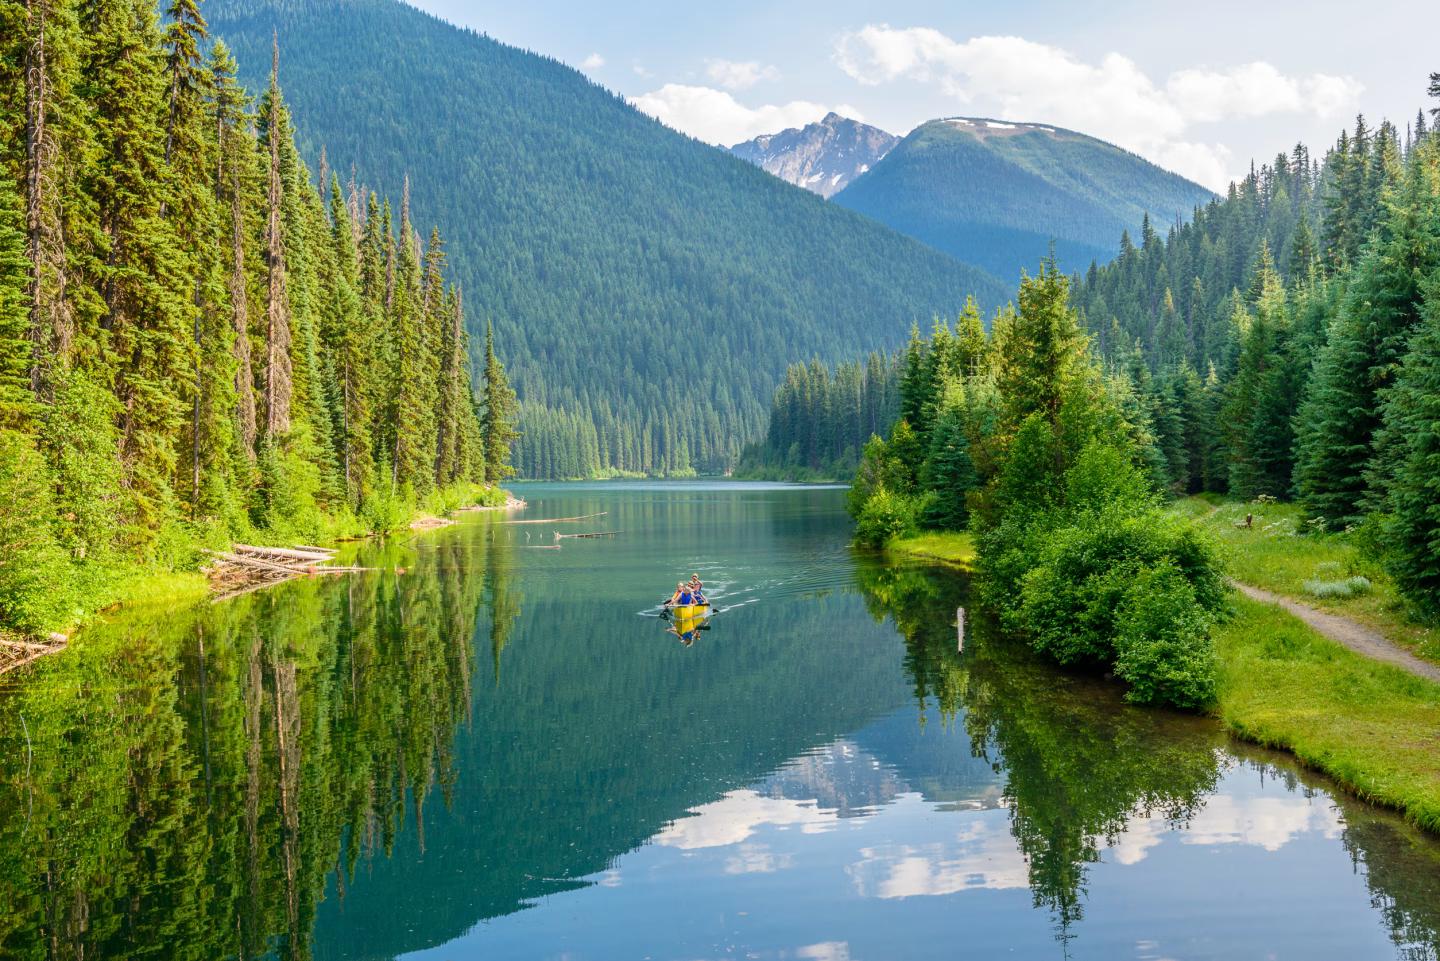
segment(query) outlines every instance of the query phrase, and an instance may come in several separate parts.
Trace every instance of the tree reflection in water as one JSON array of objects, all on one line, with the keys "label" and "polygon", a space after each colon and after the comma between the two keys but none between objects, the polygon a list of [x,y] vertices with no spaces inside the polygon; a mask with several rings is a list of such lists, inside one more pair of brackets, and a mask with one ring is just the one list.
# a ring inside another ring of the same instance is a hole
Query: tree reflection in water
[{"label": "tree reflection in water", "polygon": [[1440,958],[1440,845],[1396,817],[1352,799],[1321,778],[1298,770],[1289,759],[1232,741],[1213,720],[1128,705],[1104,678],[1062,673],[1033,657],[1024,646],[1001,637],[983,612],[968,611],[964,653],[957,651],[954,609],[967,604],[968,582],[958,573],[923,565],[891,565],[857,557],[857,581],[873,617],[891,617],[905,640],[906,660],[922,721],[935,708],[945,723],[963,722],[973,750],[1002,771],[1013,836],[1026,861],[1034,903],[1052,913],[1059,939],[1068,940],[1084,916],[1088,869],[1137,822],[1158,818],[1168,827],[1186,827],[1204,809],[1222,775],[1237,764],[1255,764],[1302,792],[1325,791],[1344,814],[1343,840],[1359,868],[1363,866],[1372,896],[1404,958],[1418,960]]}]

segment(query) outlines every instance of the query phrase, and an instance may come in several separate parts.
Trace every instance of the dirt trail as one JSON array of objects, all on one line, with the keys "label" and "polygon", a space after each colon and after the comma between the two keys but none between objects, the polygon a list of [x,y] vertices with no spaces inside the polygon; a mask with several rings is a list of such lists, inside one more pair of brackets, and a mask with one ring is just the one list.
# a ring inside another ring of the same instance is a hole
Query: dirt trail
[{"label": "dirt trail", "polygon": [[1392,642],[1377,632],[1347,618],[1323,612],[1286,597],[1239,582],[1231,582],[1238,591],[1257,601],[1278,605],[1301,620],[1324,636],[1366,657],[1396,666],[1414,675],[1440,683],[1440,667],[1422,660]]}]

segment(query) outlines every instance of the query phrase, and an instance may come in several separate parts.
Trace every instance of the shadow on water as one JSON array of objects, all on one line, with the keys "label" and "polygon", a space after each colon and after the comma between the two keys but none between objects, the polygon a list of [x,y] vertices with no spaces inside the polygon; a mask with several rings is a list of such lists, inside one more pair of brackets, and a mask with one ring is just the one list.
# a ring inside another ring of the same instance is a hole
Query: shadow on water
[{"label": "shadow on water", "polygon": [[[387,958],[449,942],[487,922],[543,914],[550,899],[601,891],[601,878],[623,861],[703,824],[697,812],[733,801],[802,798],[807,812],[860,822],[915,796],[953,820],[975,810],[1007,818],[1034,903],[1065,941],[1085,941],[1092,871],[1142,825],[1192,826],[1229,771],[1248,766],[1305,793],[1330,789],[1280,758],[1231,743],[1212,721],[1128,707],[1105,681],[1061,675],[998,639],[973,615],[964,653],[955,651],[954,608],[966,603],[966,581],[946,571],[848,559],[834,509],[797,510],[787,521],[756,499],[727,508],[757,522],[706,570],[735,591],[768,585],[795,589],[726,611],[692,648],[676,643],[653,618],[637,617],[653,582],[655,544],[527,553],[523,534],[478,519],[409,544],[377,547],[366,563],[409,572],[301,582],[215,606],[127,617],[89,632],[69,653],[38,665],[0,697],[0,958]],[[1402,958],[1435,958],[1440,948],[1440,846],[1389,815],[1337,795],[1345,846]],[[636,503],[625,528],[674,523],[676,506],[657,494]],[[785,562],[765,569],[741,563],[765,537],[786,545]],[[867,861],[855,867],[855,885],[872,885]],[[712,523],[699,496],[694,526]]]}]

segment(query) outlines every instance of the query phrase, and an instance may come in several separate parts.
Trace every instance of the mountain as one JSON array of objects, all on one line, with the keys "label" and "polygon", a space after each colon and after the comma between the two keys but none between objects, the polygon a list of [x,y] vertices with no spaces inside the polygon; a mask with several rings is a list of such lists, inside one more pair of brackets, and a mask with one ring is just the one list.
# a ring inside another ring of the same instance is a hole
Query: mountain
[{"label": "mountain", "polygon": [[956,311],[970,292],[993,306],[1008,293],[993,277],[661,125],[576,71],[555,61],[458,28],[395,0],[214,0],[203,7],[213,32],[233,47],[248,87],[259,90],[271,60],[272,31],[279,38],[280,78],[306,155],[317,167],[321,153],[344,180],[356,164],[377,188],[399,197],[407,174],[414,222],[441,225],[452,275],[462,284],[466,314],[478,327],[493,319],[497,343],[520,397],[523,431],[515,463],[529,476],[577,476],[610,468],[667,473],[719,470],[731,465],[743,443],[763,431],[768,401],[788,362],[800,358],[835,359],[898,343],[911,323]]},{"label": "mountain", "polygon": [[876,164],[899,142],[899,138],[880,129],[830,112],[822,120],[799,129],[788,129],[779,133],[757,137],[729,148],[732,153],[791,183],[828,198],[837,193]]},{"label": "mountain", "polygon": [[1016,279],[1022,267],[1032,271],[1053,240],[1057,257],[1066,270],[1083,270],[1093,260],[1106,262],[1118,252],[1122,230],[1137,234],[1147,213],[1161,231],[1215,197],[1211,191],[1109,143],[1055,126],[958,117],[931,121],[915,129],[870,170],[833,198],[835,203],[874,218],[951,255],[985,268],[1008,283]]}]

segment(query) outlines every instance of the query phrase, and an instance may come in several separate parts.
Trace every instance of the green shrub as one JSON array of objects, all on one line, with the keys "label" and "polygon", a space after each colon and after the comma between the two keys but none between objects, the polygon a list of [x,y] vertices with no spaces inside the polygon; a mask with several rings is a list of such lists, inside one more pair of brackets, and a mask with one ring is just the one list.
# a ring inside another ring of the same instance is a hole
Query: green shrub
[{"label": "green shrub", "polygon": [[1208,612],[1218,611],[1224,602],[1225,583],[1213,551],[1192,526],[1172,520],[1150,510],[1134,516],[1117,508],[1078,519],[1074,525],[1047,533],[1040,556],[1021,580],[1019,609],[1012,623],[1027,632],[1035,647],[1062,663],[1108,663],[1116,656],[1117,620],[1123,600],[1137,577],[1151,568],[1169,565],[1190,585],[1197,607]]},{"label": "green shrub", "polygon": [[928,497],[915,497],[891,492],[889,488],[882,485],[876,488],[860,510],[857,520],[856,541],[862,545],[878,547],[894,537],[907,536],[917,531],[920,517],[928,505]]},{"label": "green shrub", "polygon": [[63,626],[70,619],[75,602],[71,562],[56,538],[55,513],[50,491],[50,472],[29,437],[9,429],[0,430],[0,509],[0,627],[26,634],[37,634]]},{"label": "green shrub", "polygon": [[1127,699],[1140,703],[1166,704],[1185,709],[1202,709],[1215,701],[1218,678],[1217,660],[1209,632],[1215,617],[1200,603],[1193,584],[1169,561],[1139,570],[1130,577],[1116,614],[1115,673],[1128,684]]}]

